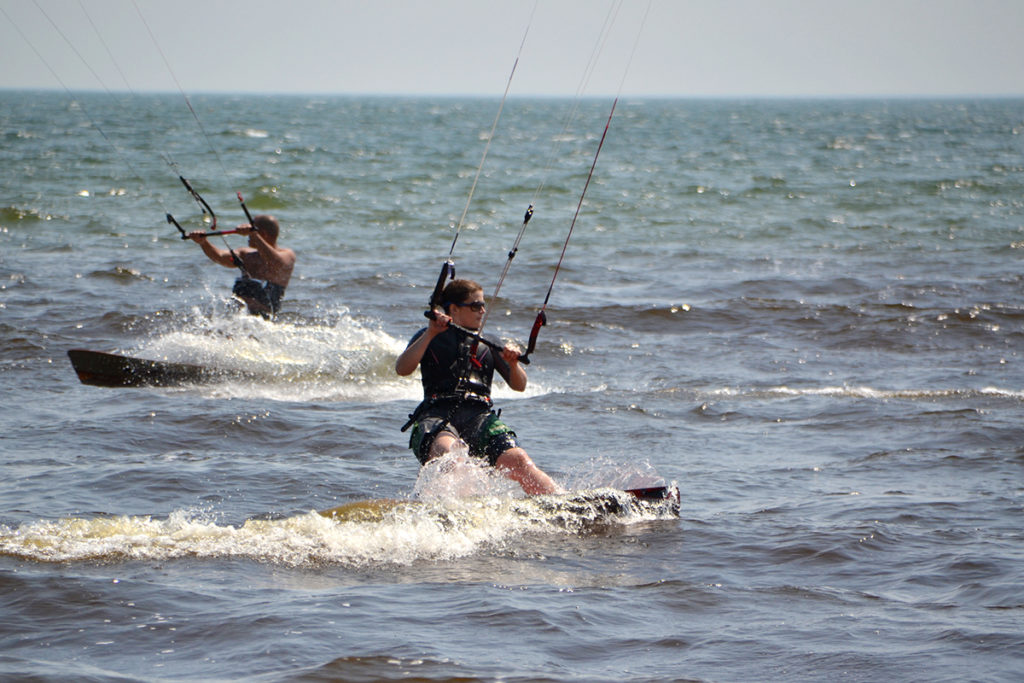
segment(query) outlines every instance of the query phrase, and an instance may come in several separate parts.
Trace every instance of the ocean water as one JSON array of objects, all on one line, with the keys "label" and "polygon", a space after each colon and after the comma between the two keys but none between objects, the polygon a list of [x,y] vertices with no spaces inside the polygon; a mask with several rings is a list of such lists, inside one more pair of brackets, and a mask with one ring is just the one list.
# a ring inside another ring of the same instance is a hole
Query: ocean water
[{"label": "ocean water", "polygon": [[[513,487],[480,471],[451,478],[421,476],[399,429],[421,395],[417,379],[394,376],[393,359],[416,329],[466,203],[498,105],[497,99],[193,96],[194,118],[182,96],[1,92],[0,97],[0,458],[0,678],[7,680],[516,681],[1021,680],[1024,666],[1024,100],[703,101],[625,99],[619,103],[555,284],[524,395],[499,386],[496,401],[536,462],[571,490],[667,481],[681,490],[680,516],[631,513],[610,517],[525,513]],[[536,208],[505,283],[492,305],[485,335],[524,342],[547,291],[612,102],[537,100],[512,98],[505,107],[453,254],[458,275],[479,280],[490,298],[529,203]],[[275,213],[300,260],[277,322],[240,315],[228,297],[235,274],[208,261],[164,219],[169,211],[190,228],[203,226],[201,212],[179,183],[180,172],[208,199],[223,229],[243,221],[236,191],[253,211]],[[80,384],[65,353],[75,347],[249,371],[251,380],[168,388],[106,389]],[[354,501],[393,498],[423,501],[373,519],[327,520],[314,512]]]}]

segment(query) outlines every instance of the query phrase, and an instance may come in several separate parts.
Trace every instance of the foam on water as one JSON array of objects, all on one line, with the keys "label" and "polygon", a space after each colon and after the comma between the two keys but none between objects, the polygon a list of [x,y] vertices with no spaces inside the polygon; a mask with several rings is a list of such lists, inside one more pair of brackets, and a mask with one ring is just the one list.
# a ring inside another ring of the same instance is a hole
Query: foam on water
[{"label": "foam on water", "polygon": [[[668,511],[633,504],[629,495],[606,488],[584,492],[581,498],[564,501],[557,497],[522,498],[509,495],[486,495],[463,498],[443,497],[397,503],[371,517],[331,518],[314,511],[281,519],[250,519],[237,526],[215,522],[205,513],[178,509],[163,520],[149,516],[119,516],[92,518],[69,518],[28,523],[14,528],[0,527],[0,555],[43,562],[120,561],[160,561],[192,557],[216,559],[237,558],[293,566],[332,564],[350,567],[406,565],[421,561],[449,561],[491,549],[499,551],[526,533],[565,534],[583,533],[595,523],[630,523],[674,516]],[[623,510],[610,516],[600,504],[612,498]]]},{"label": "foam on water", "polygon": [[284,318],[272,322],[240,312],[227,315],[194,308],[184,320],[152,334],[134,347],[122,351],[127,355],[199,365],[249,374],[252,380],[228,382],[202,387],[203,391],[217,397],[245,396],[284,400],[381,401],[416,398],[420,392],[417,383],[397,377],[393,370],[394,359],[405,344],[370,322],[358,319],[343,310],[314,319]]},{"label": "foam on water", "polygon": [[[457,451],[422,467],[409,498],[356,502],[321,514],[315,510],[281,519],[251,518],[238,525],[222,523],[209,510],[176,510],[163,519],[144,514],[34,521],[14,528],[0,525],[0,554],[43,562],[161,560],[189,557],[214,558],[246,558],[256,561],[295,566],[329,564],[356,567],[411,564],[420,561],[448,561],[489,549],[499,550],[526,533],[582,533],[595,523],[629,523],[676,516],[668,507],[642,505],[620,489],[596,481],[641,487],[664,482],[650,465],[626,466],[596,462],[575,477],[578,488],[566,495],[525,497],[519,486],[479,460]],[[609,514],[606,501],[613,501],[614,512]]]},{"label": "foam on water", "polygon": [[280,520],[251,519],[238,526],[220,524],[188,511],[176,511],[165,519],[135,516],[87,519],[76,518],[34,523],[0,533],[0,546],[4,554],[47,562],[85,561],[164,560],[187,557],[214,558],[239,558],[296,566],[331,562],[352,567],[376,564],[407,564],[417,560],[451,559],[471,553],[483,543],[499,541],[514,532],[515,519],[500,515],[474,515],[470,508],[452,508],[443,516],[396,510],[379,521],[337,522],[312,512]]}]

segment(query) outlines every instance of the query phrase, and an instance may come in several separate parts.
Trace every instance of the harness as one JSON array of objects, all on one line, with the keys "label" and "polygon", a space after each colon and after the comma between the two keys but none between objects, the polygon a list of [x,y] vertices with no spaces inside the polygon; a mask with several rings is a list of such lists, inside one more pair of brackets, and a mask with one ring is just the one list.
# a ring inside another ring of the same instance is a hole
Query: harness
[{"label": "harness", "polygon": [[482,377],[479,382],[474,382],[470,377],[474,369],[478,370],[483,369],[483,364],[477,356],[477,344],[467,343],[465,339],[461,339],[456,343],[455,358],[450,367],[459,378],[451,391],[429,393],[410,415],[408,420],[401,429],[402,433],[406,431],[427,411],[442,403],[450,404],[443,421],[444,426],[449,424],[456,411],[467,403],[478,403],[490,410],[494,404],[489,395],[473,390],[477,387],[487,389]]},{"label": "harness", "polygon": [[[422,417],[423,413],[440,403],[451,401],[451,406],[442,422],[443,427],[450,424],[451,417],[462,404],[469,402],[478,402],[489,408],[493,408],[493,402],[490,397],[470,392],[462,393],[434,394],[424,399],[413,412],[408,415],[408,420],[401,428],[400,432],[405,432]],[[499,410],[497,414],[501,415]]]}]

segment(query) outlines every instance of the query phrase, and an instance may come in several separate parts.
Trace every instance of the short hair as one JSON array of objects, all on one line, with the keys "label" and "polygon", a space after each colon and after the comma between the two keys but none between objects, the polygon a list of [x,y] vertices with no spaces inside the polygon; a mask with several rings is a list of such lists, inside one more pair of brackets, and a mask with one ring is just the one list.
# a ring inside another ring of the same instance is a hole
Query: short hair
[{"label": "short hair", "polygon": [[273,216],[264,214],[253,216],[253,225],[261,235],[270,242],[276,242],[280,229],[278,221]]},{"label": "short hair", "polygon": [[465,279],[452,279],[445,287],[442,293],[442,305],[446,312],[451,305],[459,303],[464,303],[467,298],[474,293],[483,290],[482,286],[473,280]]}]

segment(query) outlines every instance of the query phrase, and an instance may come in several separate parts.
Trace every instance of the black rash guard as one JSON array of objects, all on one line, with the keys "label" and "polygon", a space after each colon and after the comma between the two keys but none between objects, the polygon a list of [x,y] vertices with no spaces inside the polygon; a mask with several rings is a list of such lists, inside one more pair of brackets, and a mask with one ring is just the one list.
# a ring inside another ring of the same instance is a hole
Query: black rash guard
[{"label": "black rash guard", "polygon": [[[511,369],[503,358],[493,353],[487,345],[479,342],[475,357],[470,354],[473,338],[450,327],[431,341],[420,362],[421,376],[425,400],[435,397],[469,394],[489,398],[494,370],[507,380]],[[425,333],[425,327],[410,339],[410,344]]]}]

